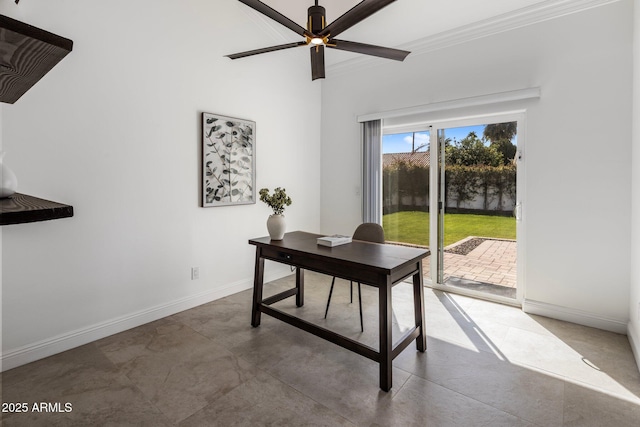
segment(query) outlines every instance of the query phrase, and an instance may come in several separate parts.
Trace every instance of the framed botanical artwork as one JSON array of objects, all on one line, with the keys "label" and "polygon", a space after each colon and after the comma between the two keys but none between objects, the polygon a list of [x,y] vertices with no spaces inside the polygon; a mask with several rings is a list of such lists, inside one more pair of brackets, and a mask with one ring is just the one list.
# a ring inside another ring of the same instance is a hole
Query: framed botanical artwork
[{"label": "framed botanical artwork", "polygon": [[248,204],[256,203],[255,178],[255,146],[256,124],[252,121],[203,112],[202,117],[203,132],[202,155],[203,166],[202,199],[202,207],[209,207]]}]

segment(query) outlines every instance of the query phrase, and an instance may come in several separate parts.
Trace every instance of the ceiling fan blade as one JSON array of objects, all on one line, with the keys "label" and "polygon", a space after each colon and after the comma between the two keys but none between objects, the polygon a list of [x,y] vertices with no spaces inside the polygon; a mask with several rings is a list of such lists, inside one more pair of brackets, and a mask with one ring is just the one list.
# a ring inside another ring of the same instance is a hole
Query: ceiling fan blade
[{"label": "ceiling fan blade", "polygon": [[295,32],[303,36],[307,36],[312,37],[311,33],[306,29],[280,13],[267,5],[258,0],[238,0],[242,3],[265,15],[270,18]]},{"label": "ceiling fan blade", "polygon": [[310,47],[311,57],[311,61],[312,81],[320,78],[325,78],[324,48],[323,44],[322,45],[314,46]]},{"label": "ceiling fan blade", "polygon": [[306,42],[296,42],[280,45],[264,48],[248,51],[228,55],[224,55],[232,59],[237,59],[249,56],[265,53],[286,49],[301,46],[306,45]]},{"label": "ceiling fan blade", "polygon": [[389,4],[394,2],[396,0],[364,0],[335,20],[321,31],[317,34],[322,37],[334,37],[380,10]]},{"label": "ceiling fan blade", "polygon": [[330,39],[327,47],[353,52],[385,58],[399,61],[403,61],[410,52],[408,51],[384,47],[355,42],[334,39]]}]

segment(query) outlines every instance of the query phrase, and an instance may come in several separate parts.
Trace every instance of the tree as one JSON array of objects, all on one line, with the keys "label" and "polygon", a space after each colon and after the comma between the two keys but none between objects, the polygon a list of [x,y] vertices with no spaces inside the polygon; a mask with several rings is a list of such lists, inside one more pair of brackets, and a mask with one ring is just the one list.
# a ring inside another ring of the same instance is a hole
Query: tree
[{"label": "tree", "polygon": [[512,163],[516,155],[517,147],[509,140],[500,140],[495,142],[491,142],[491,147],[495,147],[497,151],[501,153],[503,156],[504,161],[504,165],[508,165],[508,164]]},{"label": "tree", "polygon": [[491,146],[496,148],[503,156],[505,166],[506,165],[512,162],[515,157],[518,148],[511,142],[516,134],[517,132],[517,122],[506,122],[508,123],[487,124],[483,133],[483,137],[491,142]]},{"label": "tree", "polygon": [[481,165],[492,166],[499,166],[504,164],[504,159],[503,155],[496,147],[485,145],[484,141],[479,138],[475,132],[470,132],[466,137],[459,141],[454,141],[449,145],[445,147],[445,151],[447,163],[452,165],[471,166]]},{"label": "tree", "polygon": [[517,122],[509,122],[505,123],[487,124],[483,132],[483,137],[491,141],[492,142],[496,142],[502,140],[506,140],[511,141],[517,132]]}]

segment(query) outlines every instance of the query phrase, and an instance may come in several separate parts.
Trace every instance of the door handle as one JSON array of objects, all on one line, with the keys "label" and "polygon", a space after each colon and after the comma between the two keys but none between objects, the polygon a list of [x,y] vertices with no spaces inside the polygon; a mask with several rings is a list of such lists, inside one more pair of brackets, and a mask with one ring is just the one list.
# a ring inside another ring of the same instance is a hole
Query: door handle
[{"label": "door handle", "polygon": [[521,221],[522,206],[521,202],[518,202],[515,206],[513,210],[513,214],[516,220],[517,221]]}]

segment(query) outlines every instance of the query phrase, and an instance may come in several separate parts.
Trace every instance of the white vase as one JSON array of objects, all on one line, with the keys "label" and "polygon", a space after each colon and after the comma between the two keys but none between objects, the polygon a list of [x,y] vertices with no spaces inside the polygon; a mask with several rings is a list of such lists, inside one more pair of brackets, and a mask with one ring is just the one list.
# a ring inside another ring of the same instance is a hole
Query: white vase
[{"label": "white vase", "polygon": [[4,152],[0,152],[0,179],[1,177],[0,186],[0,198],[4,198],[8,197],[12,195],[16,192],[17,188],[17,178],[13,171],[3,164]]},{"label": "white vase", "polygon": [[274,214],[270,215],[267,221],[267,227],[271,240],[282,240],[285,234],[286,226],[284,215],[280,214]]}]

